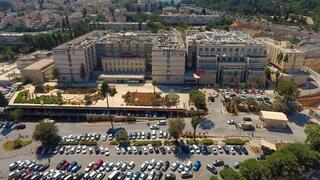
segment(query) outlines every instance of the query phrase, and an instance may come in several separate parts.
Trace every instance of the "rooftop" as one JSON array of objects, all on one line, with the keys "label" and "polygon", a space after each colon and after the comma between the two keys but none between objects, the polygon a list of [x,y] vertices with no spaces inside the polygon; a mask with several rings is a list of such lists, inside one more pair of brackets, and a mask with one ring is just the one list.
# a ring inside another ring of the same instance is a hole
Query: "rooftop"
[{"label": "rooftop", "polygon": [[154,38],[153,45],[154,45],[153,48],[155,50],[183,50],[184,48],[184,44],[180,33],[178,32],[167,32],[163,31],[158,34],[156,38]]},{"label": "rooftop", "polygon": [[48,67],[48,66],[53,65],[54,61],[53,58],[49,58],[47,59],[43,59],[32,64],[24,68],[24,70],[41,70]]},{"label": "rooftop", "polygon": [[288,120],[287,116],[283,113],[281,112],[265,111],[261,111],[261,115],[264,121],[265,120],[269,120],[284,121],[288,121]]},{"label": "rooftop", "polygon": [[248,45],[253,45],[257,44],[261,45],[262,44],[260,41],[253,39],[250,35],[243,32],[237,31],[226,31],[218,30],[214,30],[212,31],[208,31],[197,34],[195,36],[196,41],[201,45],[202,44],[229,44]]}]

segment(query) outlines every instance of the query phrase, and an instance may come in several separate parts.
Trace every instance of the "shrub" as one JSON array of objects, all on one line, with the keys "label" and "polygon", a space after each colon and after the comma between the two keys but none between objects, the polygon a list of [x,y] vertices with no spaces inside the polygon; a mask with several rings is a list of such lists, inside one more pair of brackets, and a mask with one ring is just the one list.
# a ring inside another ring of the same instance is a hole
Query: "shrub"
[{"label": "shrub", "polygon": [[212,176],[211,175],[210,180],[218,180],[218,177],[216,176]]},{"label": "shrub", "polygon": [[215,142],[211,139],[203,139],[201,142],[201,144],[206,145],[213,145],[214,143]]},{"label": "shrub", "polygon": [[187,139],[186,142],[186,143],[190,145],[199,144],[199,141],[191,139]]},{"label": "shrub", "polygon": [[58,104],[58,97],[56,96],[50,96],[44,95],[37,97],[33,98],[29,97],[29,92],[30,91],[27,90],[19,92],[14,102],[17,103],[27,104],[25,103],[34,104],[41,104],[39,103],[43,102],[43,104]]},{"label": "shrub", "polygon": [[169,146],[173,145],[177,143],[177,141],[173,140],[165,140],[163,144],[167,146]]},{"label": "shrub", "polygon": [[32,143],[32,141],[28,140],[14,139],[16,140],[11,141],[13,140],[10,140],[3,144],[3,148],[8,151],[8,150],[12,150],[19,149],[28,145]]},{"label": "shrub", "polygon": [[79,144],[80,145],[94,146],[98,145],[97,144],[97,142],[95,141],[80,141]]},{"label": "shrub", "polygon": [[152,141],[133,141],[133,145],[136,146],[145,146],[149,144],[153,145],[154,146],[161,146],[162,144],[163,143],[159,140],[156,140]]},{"label": "shrub", "polygon": [[111,140],[109,144],[114,146],[118,145],[118,142],[116,140],[112,140],[112,142]]},{"label": "shrub", "polygon": [[248,140],[244,140],[237,138],[228,138],[224,140],[225,144],[230,145],[244,145],[247,141]]}]

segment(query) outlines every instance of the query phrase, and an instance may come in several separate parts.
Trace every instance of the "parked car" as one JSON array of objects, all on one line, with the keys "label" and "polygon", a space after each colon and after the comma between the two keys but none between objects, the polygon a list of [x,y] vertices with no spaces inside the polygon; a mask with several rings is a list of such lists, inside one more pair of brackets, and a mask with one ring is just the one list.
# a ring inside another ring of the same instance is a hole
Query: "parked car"
[{"label": "parked car", "polygon": [[201,166],[201,162],[198,160],[194,163],[193,168],[194,169],[192,170],[197,171],[199,170]]},{"label": "parked car", "polygon": [[25,129],[26,127],[26,125],[24,124],[20,124],[22,123],[18,124],[15,126],[15,129]]},{"label": "parked car", "polygon": [[209,171],[214,174],[217,174],[218,173],[217,169],[213,166],[209,164],[206,165],[208,166],[206,166]]}]

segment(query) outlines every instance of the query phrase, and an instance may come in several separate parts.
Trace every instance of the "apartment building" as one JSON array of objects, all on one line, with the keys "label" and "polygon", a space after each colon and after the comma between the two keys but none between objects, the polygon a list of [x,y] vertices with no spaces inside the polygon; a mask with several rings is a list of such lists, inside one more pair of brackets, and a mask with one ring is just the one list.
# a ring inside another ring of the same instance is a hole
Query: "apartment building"
[{"label": "apartment building", "polygon": [[185,47],[180,33],[176,32],[160,32],[154,40],[153,44],[152,53],[152,79],[157,81],[163,84],[184,84],[185,66],[185,61],[186,57],[185,52]]},{"label": "apartment building", "polygon": [[[186,37],[187,52],[189,65],[196,67],[196,73],[200,78],[198,83],[205,84],[213,84],[217,83],[223,85],[236,85],[242,82],[253,82],[261,84],[265,84],[265,68],[267,64],[267,51],[263,44],[256,40],[252,39],[249,35],[239,32],[234,31],[228,32],[216,30],[218,31],[203,32]],[[188,58],[190,57],[196,57],[194,58]]]},{"label": "apartment building", "polygon": [[[59,75],[58,81],[77,82],[85,82],[89,80],[90,74],[97,65],[97,60],[96,56],[95,43],[102,34],[96,31],[93,31],[89,33],[68,42],[57,47],[53,49],[54,61],[55,67]],[[84,70],[84,74],[81,73],[83,68]]]}]

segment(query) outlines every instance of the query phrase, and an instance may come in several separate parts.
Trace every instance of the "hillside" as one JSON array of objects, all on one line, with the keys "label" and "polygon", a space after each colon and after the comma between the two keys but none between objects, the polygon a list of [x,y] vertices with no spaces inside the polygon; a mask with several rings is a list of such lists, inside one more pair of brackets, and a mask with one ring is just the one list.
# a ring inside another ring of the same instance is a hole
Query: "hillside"
[{"label": "hillside", "polygon": [[287,17],[291,13],[302,15],[306,15],[311,16],[319,25],[320,21],[320,0],[197,0],[196,3],[198,6],[205,7],[212,9],[229,11],[230,12],[236,12],[241,13],[247,15],[271,15],[273,16],[278,15]]}]

